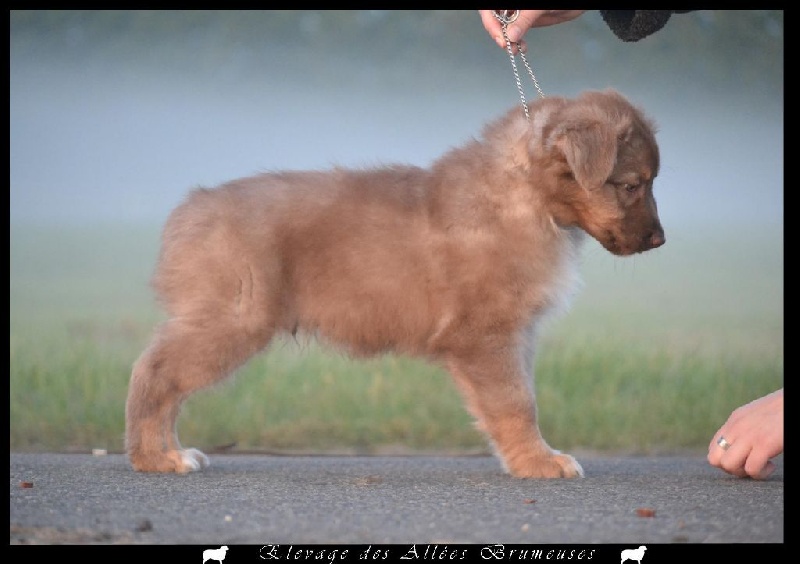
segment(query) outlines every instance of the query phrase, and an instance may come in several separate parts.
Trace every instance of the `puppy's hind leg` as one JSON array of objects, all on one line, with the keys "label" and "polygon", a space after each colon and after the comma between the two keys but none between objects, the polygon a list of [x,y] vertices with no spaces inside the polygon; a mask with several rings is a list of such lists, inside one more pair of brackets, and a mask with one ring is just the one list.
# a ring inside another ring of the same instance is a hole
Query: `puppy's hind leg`
[{"label": "puppy's hind leg", "polygon": [[478,427],[489,436],[506,470],[513,476],[521,478],[570,478],[583,476],[583,470],[574,458],[551,449],[542,437],[537,424],[536,403],[526,366],[518,347],[509,344],[483,349],[476,349],[447,359],[447,366],[464,397],[468,408],[476,419]]},{"label": "puppy's hind leg", "polygon": [[272,331],[252,332],[220,316],[204,316],[192,319],[184,317],[170,320],[160,327],[154,339],[135,364],[132,373],[126,407],[126,450],[133,468],[140,471],[183,473],[201,469],[209,463],[207,458],[200,450],[182,448],[174,431],[181,404],[191,393],[220,381],[268,343]]}]

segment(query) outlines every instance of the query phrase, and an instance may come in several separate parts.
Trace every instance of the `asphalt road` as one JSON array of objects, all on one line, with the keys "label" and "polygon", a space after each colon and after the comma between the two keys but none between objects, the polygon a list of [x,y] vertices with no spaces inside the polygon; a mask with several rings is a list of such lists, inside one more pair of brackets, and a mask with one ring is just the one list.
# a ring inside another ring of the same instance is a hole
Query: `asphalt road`
[{"label": "asphalt road", "polygon": [[496,459],[488,456],[318,456],[212,455],[209,469],[188,475],[156,475],[133,472],[123,455],[10,453],[10,544],[110,544],[293,545],[313,543],[362,544],[433,543],[437,546],[463,544],[615,543],[636,546],[652,543],[784,543],[784,482],[783,457],[778,457],[778,471],[766,481],[733,478],[708,465],[702,455],[639,457],[577,455],[588,477],[571,480],[519,480],[505,475]]}]

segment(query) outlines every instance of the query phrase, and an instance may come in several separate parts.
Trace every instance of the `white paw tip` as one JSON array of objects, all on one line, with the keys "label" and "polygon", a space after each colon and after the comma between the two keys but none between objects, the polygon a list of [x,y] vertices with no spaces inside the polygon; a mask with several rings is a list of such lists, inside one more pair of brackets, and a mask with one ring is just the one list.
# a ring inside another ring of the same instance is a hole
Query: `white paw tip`
[{"label": "white paw tip", "polygon": [[199,450],[194,448],[183,450],[182,455],[183,461],[188,471],[198,471],[210,465],[210,462],[207,456]]}]

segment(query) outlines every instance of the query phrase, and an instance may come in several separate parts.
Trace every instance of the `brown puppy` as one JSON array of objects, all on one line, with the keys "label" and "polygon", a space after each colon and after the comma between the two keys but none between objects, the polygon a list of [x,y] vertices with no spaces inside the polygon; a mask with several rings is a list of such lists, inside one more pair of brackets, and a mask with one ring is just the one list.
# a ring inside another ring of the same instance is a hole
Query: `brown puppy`
[{"label": "brown puppy", "polygon": [[575,99],[546,98],[531,105],[529,122],[518,106],[484,129],[483,136],[449,152],[427,169],[403,165],[373,169],[269,173],[234,181],[214,189],[196,189],[172,214],[164,228],[162,248],[153,284],[169,316],[133,368],[126,410],[126,448],[133,467],[140,471],[189,472],[209,464],[201,451],[182,448],[174,431],[180,405],[191,393],[218,382],[268,345],[276,334],[306,331],[358,355],[389,352],[422,356],[445,366],[462,392],[468,408],[490,440],[506,470],[513,476],[547,478],[582,476],[578,461],[549,447],[539,432],[532,376],[532,344],[538,320],[569,297],[579,243],[586,231],[616,256],[637,253],[662,245],[665,240],[651,186],[659,168],[659,154],[651,122],[616,91],[587,92]]}]

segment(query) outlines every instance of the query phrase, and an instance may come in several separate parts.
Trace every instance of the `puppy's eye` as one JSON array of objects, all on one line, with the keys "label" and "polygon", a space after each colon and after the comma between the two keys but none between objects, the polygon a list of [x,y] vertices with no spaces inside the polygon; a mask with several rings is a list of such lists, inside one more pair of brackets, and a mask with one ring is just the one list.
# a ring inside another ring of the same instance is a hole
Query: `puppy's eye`
[{"label": "puppy's eye", "polygon": [[641,184],[619,183],[615,184],[615,186],[621,190],[625,190],[626,192],[631,193],[635,192],[641,185]]}]

